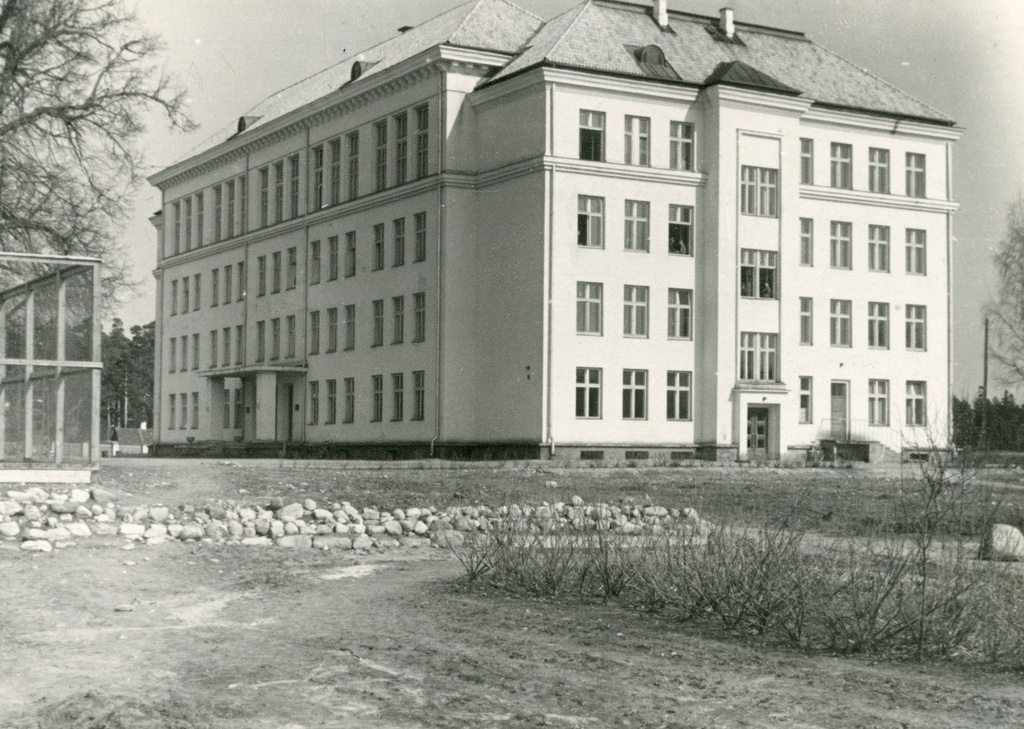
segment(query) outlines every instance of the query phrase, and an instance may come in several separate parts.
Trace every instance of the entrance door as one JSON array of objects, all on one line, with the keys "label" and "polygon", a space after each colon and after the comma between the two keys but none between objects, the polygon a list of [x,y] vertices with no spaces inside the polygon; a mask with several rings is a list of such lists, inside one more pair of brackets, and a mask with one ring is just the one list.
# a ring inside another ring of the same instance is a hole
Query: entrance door
[{"label": "entrance door", "polygon": [[287,426],[286,440],[291,442],[294,438],[294,385],[290,383],[286,385],[286,393],[287,411],[288,415],[287,420]]},{"label": "entrance door", "polygon": [[848,404],[848,383],[843,381],[832,381],[831,386],[831,422],[832,438],[838,441],[846,441],[848,436],[848,424],[847,420]]},{"label": "entrance door", "polygon": [[769,412],[768,408],[760,407],[749,407],[747,425],[747,447],[748,457],[752,459],[764,459],[768,458]]}]

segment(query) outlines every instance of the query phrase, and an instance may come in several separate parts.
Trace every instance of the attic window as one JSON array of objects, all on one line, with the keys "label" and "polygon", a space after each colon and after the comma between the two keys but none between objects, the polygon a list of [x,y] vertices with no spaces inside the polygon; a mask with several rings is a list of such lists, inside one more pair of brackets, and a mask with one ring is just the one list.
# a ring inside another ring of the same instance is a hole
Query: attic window
[{"label": "attic window", "polygon": [[361,77],[363,71],[362,64],[360,61],[355,61],[351,69],[351,74],[350,81],[354,81]]},{"label": "attic window", "polygon": [[656,45],[650,45],[643,47],[626,46],[633,55],[636,61],[646,75],[656,78],[674,80],[680,80],[679,76],[668,62],[662,49]]}]

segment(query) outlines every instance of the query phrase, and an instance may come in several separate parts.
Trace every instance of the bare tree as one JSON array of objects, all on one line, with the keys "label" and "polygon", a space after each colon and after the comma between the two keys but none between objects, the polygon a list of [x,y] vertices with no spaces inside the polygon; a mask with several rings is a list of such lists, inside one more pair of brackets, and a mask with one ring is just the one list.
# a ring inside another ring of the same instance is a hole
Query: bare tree
[{"label": "bare tree", "polygon": [[988,309],[988,315],[992,321],[994,333],[994,343],[991,349],[991,355],[998,365],[1001,379],[1009,386],[1024,385],[1024,194],[1018,194],[1017,199],[1008,207],[1006,236],[999,244],[993,256],[1000,281],[997,299]]},{"label": "bare tree", "polygon": [[142,177],[142,155],[138,145],[145,113],[155,108],[165,113],[171,125],[185,130],[193,125],[183,113],[183,93],[154,63],[161,44],[155,36],[146,34],[120,0],[0,0],[0,250],[97,256],[104,260],[108,294],[127,286],[125,252],[116,240]]}]

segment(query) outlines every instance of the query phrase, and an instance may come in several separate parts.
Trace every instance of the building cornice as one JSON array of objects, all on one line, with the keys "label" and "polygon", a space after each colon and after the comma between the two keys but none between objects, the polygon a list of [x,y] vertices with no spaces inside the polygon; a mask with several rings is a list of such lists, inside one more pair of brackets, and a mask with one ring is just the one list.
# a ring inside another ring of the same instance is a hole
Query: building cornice
[{"label": "building cornice", "polygon": [[874,207],[884,207],[909,211],[946,213],[956,211],[959,207],[958,202],[934,199],[918,198],[887,194],[804,185],[799,185],[799,197],[803,199],[840,203],[864,205]]},{"label": "building cornice", "polygon": [[[602,73],[544,66],[514,78],[530,79],[529,83],[547,82],[566,87],[576,88],[609,95],[624,95],[659,100],[668,100],[676,102],[692,103],[697,100],[699,89],[692,86],[662,83],[636,78],[619,77]],[[504,80],[476,93],[483,94],[493,89],[503,95],[503,89],[514,79]]]},{"label": "building cornice", "polygon": [[654,182],[693,187],[700,187],[706,185],[707,177],[705,173],[674,170],[604,162],[595,162],[563,157],[545,156],[543,162],[545,168],[558,172],[580,174],[638,182]]},{"label": "building cornice", "polygon": [[709,97],[716,97],[721,105],[759,110],[771,109],[795,115],[804,115],[811,106],[812,100],[780,94],[758,91],[745,88],[722,85],[717,85],[704,90]]},{"label": "building cornice", "polygon": [[841,126],[861,130],[952,141],[959,140],[963,130],[952,126],[926,123],[892,116],[882,116],[828,108],[815,105],[809,108],[801,119],[801,123],[818,124],[830,127]]}]

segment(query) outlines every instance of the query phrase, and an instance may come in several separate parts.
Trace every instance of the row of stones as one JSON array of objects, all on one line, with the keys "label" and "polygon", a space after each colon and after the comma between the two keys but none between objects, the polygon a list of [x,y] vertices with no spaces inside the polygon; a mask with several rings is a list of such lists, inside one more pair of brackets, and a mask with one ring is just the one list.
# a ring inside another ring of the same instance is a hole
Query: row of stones
[{"label": "row of stones", "polygon": [[525,530],[599,527],[624,533],[657,532],[678,520],[701,526],[693,510],[671,510],[655,506],[586,504],[577,496],[569,503],[503,506],[495,509],[485,506],[450,507],[442,511],[431,507],[385,510],[370,508],[357,509],[348,502],[322,506],[312,499],[289,503],[276,496],[261,506],[241,506],[234,503],[213,504],[200,509],[187,505],[174,509],[161,505],[135,508],[115,505],[113,493],[96,488],[89,491],[78,488],[67,493],[50,493],[40,488],[7,492],[7,499],[0,501],[0,536],[9,540],[22,539],[21,548],[27,551],[46,551],[73,544],[76,538],[114,535],[151,545],[171,539],[238,543],[244,545],[277,545],[282,547],[362,550],[435,545],[444,548],[462,543],[465,533],[490,531],[498,521],[513,520]]}]

